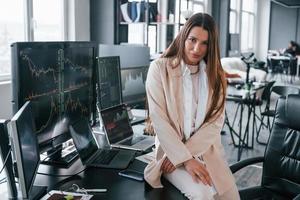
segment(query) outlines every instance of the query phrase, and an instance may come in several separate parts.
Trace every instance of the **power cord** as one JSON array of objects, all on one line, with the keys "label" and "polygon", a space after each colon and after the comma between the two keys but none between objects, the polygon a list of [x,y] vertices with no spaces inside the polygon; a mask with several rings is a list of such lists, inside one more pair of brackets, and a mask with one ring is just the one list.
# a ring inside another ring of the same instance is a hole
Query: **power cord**
[{"label": "power cord", "polygon": [[1,178],[0,185],[7,182],[6,178],[3,178],[2,180]]},{"label": "power cord", "polygon": [[8,152],[4,161],[3,166],[0,171],[0,175],[1,174],[5,167],[8,159],[10,155],[12,149],[11,146]]}]

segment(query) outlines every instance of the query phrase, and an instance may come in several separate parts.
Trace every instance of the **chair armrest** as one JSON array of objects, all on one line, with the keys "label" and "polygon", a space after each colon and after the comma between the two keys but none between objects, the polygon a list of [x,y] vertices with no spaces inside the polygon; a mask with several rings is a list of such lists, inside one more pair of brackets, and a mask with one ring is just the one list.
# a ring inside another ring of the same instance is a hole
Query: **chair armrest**
[{"label": "chair armrest", "polygon": [[298,195],[294,198],[292,199],[295,200],[300,200],[300,194]]},{"label": "chair armrest", "polygon": [[232,173],[234,173],[239,170],[243,168],[252,164],[259,163],[264,161],[264,157],[262,156],[260,157],[255,157],[246,159],[238,162],[230,166],[230,171],[231,169]]}]

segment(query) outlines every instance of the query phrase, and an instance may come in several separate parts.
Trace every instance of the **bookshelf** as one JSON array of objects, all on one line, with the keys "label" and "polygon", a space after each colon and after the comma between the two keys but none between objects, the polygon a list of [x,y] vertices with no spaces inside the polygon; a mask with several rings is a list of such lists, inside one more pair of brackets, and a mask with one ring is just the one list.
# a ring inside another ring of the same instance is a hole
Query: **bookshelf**
[{"label": "bookshelf", "polygon": [[134,1],[122,0],[116,0],[116,11],[116,31],[115,44],[128,43],[146,45],[150,47],[150,52],[151,54],[163,51],[172,41],[179,31],[185,20],[180,17],[181,9],[184,4],[183,2],[189,2],[182,0],[138,0]]}]

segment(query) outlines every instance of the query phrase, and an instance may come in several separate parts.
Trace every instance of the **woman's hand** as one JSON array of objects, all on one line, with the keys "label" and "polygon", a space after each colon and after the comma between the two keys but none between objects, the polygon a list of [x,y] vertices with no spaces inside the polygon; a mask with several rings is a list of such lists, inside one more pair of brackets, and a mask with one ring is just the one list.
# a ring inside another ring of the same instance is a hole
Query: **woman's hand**
[{"label": "woman's hand", "polygon": [[164,173],[169,173],[173,172],[176,168],[175,167],[170,161],[167,157],[166,157],[161,166],[161,171]]},{"label": "woman's hand", "polygon": [[195,182],[198,182],[200,181],[205,185],[209,184],[208,185],[212,186],[212,181],[206,168],[205,165],[198,161],[194,159],[191,159],[185,162],[184,163],[185,168],[187,171],[192,177]]}]

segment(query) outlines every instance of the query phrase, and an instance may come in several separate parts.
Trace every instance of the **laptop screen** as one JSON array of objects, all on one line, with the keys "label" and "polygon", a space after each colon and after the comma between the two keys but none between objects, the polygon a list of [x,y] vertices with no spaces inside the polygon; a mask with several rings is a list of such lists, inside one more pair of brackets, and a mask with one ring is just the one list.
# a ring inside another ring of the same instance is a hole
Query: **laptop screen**
[{"label": "laptop screen", "polygon": [[131,126],[130,123],[126,107],[125,105],[120,105],[112,107],[101,111],[101,115],[104,127],[106,131],[108,139],[111,145],[112,144],[113,144],[123,140],[133,135],[133,131]]},{"label": "laptop screen", "polygon": [[83,118],[82,118],[70,126],[70,133],[72,137],[78,153],[82,161],[84,161],[91,157],[92,154],[98,150],[98,147],[94,138],[93,135],[91,128],[89,125],[88,121]]}]

